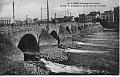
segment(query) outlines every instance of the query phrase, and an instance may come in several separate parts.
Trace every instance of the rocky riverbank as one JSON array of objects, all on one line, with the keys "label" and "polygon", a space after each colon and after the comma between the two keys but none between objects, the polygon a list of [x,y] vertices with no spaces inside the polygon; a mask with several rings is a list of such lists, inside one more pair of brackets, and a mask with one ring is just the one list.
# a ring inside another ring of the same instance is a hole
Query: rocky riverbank
[{"label": "rocky riverbank", "polygon": [[[42,58],[44,58],[49,61],[56,62],[64,61],[68,59],[67,54],[64,49],[61,49],[56,46],[51,46],[53,47],[49,46],[43,46],[45,47],[41,47],[39,53],[40,51],[40,55],[38,55]],[[43,50],[42,51],[42,49],[43,49]]]},{"label": "rocky riverbank", "polygon": [[45,67],[43,62],[39,61],[35,62],[31,61],[15,62],[11,61],[7,61],[2,64],[4,65],[1,65],[0,72],[2,75],[48,75],[50,71],[45,68],[47,67]]}]

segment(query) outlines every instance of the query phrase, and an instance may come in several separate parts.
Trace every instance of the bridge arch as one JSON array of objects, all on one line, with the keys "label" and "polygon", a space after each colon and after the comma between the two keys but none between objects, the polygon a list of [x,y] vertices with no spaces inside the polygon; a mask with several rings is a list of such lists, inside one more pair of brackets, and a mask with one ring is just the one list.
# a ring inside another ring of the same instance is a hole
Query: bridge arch
[{"label": "bridge arch", "polygon": [[[34,35],[30,34],[25,34],[20,40],[18,46],[18,47],[21,51],[26,52],[27,49],[31,49],[37,51],[38,46],[37,41],[37,40]],[[34,52],[34,51],[33,50],[33,52]]]},{"label": "bridge arch", "polygon": [[18,46],[18,48],[23,52],[27,52],[25,53],[24,54],[24,59],[25,61],[30,60],[35,60],[36,59],[34,55],[26,54],[29,52],[38,52],[39,50],[37,40],[34,35],[30,34],[25,34],[20,40]]},{"label": "bridge arch", "polygon": [[54,29],[50,34],[57,40],[59,40],[59,37],[56,31]]},{"label": "bridge arch", "polygon": [[78,30],[81,30],[81,28],[82,27],[78,26]]},{"label": "bridge arch", "polygon": [[60,42],[60,40],[59,36],[55,30],[54,30],[50,33],[57,41],[58,39],[58,46]]},{"label": "bridge arch", "polygon": [[71,34],[69,27],[67,25],[66,30]]}]

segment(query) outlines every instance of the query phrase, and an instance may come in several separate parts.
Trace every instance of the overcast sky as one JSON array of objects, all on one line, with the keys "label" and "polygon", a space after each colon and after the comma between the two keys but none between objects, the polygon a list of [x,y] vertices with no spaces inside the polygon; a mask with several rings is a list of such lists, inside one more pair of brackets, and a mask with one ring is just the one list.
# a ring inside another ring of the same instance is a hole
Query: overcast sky
[{"label": "overcast sky", "polygon": [[[92,11],[98,11],[102,12],[106,10],[110,10],[119,5],[119,0],[47,0],[49,1],[50,13],[50,18],[53,17],[54,17],[54,13],[57,13],[57,17],[63,17],[65,14],[64,10],[65,11],[67,10],[73,14],[71,15],[78,16],[78,14],[82,14],[83,13],[87,14]],[[13,1],[15,1],[15,15],[16,19],[24,20],[27,14],[29,18],[39,18],[40,20],[41,14],[41,5],[44,9],[43,10],[43,18],[46,18],[46,0],[15,0]],[[12,2],[13,0],[6,0],[0,0],[0,17],[12,17]],[[93,8],[89,7],[79,7],[69,8],[61,7],[59,6],[67,3],[68,2],[88,2],[86,3],[91,2],[96,2],[102,4],[100,5],[104,5],[107,7],[93,7],[95,8],[91,7]]]}]

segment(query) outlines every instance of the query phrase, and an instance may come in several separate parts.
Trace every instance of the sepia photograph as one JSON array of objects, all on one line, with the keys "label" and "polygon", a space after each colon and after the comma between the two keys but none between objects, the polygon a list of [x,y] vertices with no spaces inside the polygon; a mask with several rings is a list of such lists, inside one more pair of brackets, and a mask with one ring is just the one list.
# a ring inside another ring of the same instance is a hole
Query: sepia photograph
[{"label": "sepia photograph", "polygon": [[119,71],[119,8],[119,0],[0,0],[0,75],[3,76],[20,75],[18,76],[31,75],[37,76],[46,75],[55,75],[59,76],[60,75],[64,76],[73,75],[71,76],[77,75],[79,76],[84,75],[88,75],[86,76],[93,75],[97,76],[100,75],[110,75],[119,76],[120,72]]}]

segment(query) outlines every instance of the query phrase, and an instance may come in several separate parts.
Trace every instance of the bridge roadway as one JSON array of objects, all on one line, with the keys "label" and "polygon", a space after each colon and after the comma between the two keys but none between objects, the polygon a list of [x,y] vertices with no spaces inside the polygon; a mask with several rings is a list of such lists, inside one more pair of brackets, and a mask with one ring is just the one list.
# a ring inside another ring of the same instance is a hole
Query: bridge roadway
[{"label": "bridge roadway", "polygon": [[43,46],[52,45],[59,45],[65,43],[71,43],[72,41],[72,35],[74,35],[74,34],[79,32],[80,34],[80,30],[84,30],[88,27],[90,27],[94,24],[92,23],[81,23],[73,22],[69,22],[67,23],[51,24],[47,25],[49,24],[36,24],[20,25],[15,25],[14,27],[10,26],[1,27],[0,31],[1,37],[3,34],[4,38],[5,39],[1,40],[0,41],[0,42],[4,42],[2,41],[4,40],[7,39],[11,44],[12,45],[18,48],[22,51],[26,50],[25,49],[34,47],[35,48],[32,48],[37,50],[38,45],[42,50],[42,46],[44,48]]}]

